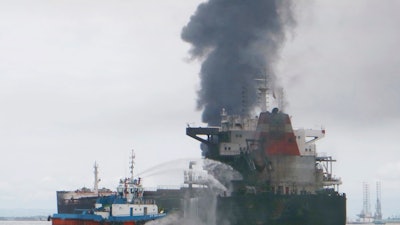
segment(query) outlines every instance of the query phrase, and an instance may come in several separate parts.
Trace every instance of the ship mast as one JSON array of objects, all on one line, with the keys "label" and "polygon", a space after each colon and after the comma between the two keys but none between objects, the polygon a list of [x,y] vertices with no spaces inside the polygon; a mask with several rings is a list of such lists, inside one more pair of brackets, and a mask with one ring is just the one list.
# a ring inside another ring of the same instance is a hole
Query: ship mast
[{"label": "ship mast", "polygon": [[284,97],[284,92],[283,88],[280,88],[277,90],[278,94],[277,92],[278,104],[278,108],[281,110],[279,111],[284,111],[285,104],[284,99],[285,95]]},{"label": "ship mast", "polygon": [[258,88],[259,92],[259,106],[262,112],[263,112],[267,111],[268,105],[267,93],[268,89],[267,82],[267,77],[265,73],[264,76],[261,78],[255,79],[255,81],[259,82]]},{"label": "ship mast", "polygon": [[[267,111],[270,106],[271,108],[273,104],[276,104],[280,111],[284,112],[285,102],[285,95],[284,91],[282,87],[275,87],[271,88],[269,83],[268,85],[268,79],[266,75],[264,78],[254,79],[259,82],[258,90],[259,92],[259,100],[260,98],[259,106],[262,112],[263,112]],[[271,101],[271,105],[270,102],[269,95],[272,95],[273,99]]]},{"label": "ship mast", "polygon": [[135,156],[133,148],[132,150],[130,160],[130,165],[129,169],[130,167],[131,180],[135,179],[134,178],[134,174],[133,172],[134,166],[134,162]]},{"label": "ship mast", "polygon": [[267,93],[268,89],[266,85],[266,79],[264,79],[265,85],[261,85],[258,89],[260,92],[260,107],[262,112],[268,111],[267,110],[267,106],[268,102],[267,97]]},{"label": "ship mast", "polygon": [[94,186],[93,190],[95,194],[98,194],[98,185],[100,181],[100,179],[98,177],[98,165],[96,161],[95,160],[94,167]]}]

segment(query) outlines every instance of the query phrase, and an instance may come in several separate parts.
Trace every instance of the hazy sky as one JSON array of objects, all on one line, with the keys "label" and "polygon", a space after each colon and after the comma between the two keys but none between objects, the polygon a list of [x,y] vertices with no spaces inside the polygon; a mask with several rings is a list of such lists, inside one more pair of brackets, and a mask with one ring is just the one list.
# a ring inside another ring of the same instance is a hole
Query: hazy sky
[{"label": "hazy sky", "polygon": [[[143,178],[151,185],[167,183],[170,176],[182,176],[178,168],[186,166],[187,159],[200,158],[199,143],[185,135],[186,124],[201,125],[201,112],[196,111],[196,92],[199,87],[199,61],[190,61],[188,52],[191,46],[180,39],[181,30],[188,22],[201,0],[179,0],[173,1],[81,0],[77,1],[57,0],[26,1],[22,0],[2,0],[0,5],[0,149],[2,154],[0,168],[0,208],[31,208],[56,209],[56,190],[70,190],[93,185],[93,165],[95,160],[100,164],[101,187],[115,188],[119,178],[128,175],[128,157],[132,148],[136,153],[136,171],[151,170],[162,175]],[[276,74],[285,90],[288,104],[285,111],[291,115],[294,127],[315,128],[325,127],[328,135],[318,144],[318,151],[334,156],[338,160],[334,168],[334,173],[344,181],[340,190],[347,193],[348,201],[348,216],[354,218],[362,209],[362,181],[370,182],[371,209],[375,208],[375,181],[382,181],[383,217],[400,214],[400,208],[396,204],[400,197],[400,153],[397,141],[400,125],[400,59],[397,55],[400,49],[399,11],[400,1],[361,0],[311,1],[297,1],[294,9],[297,26],[289,33],[276,67]]]}]

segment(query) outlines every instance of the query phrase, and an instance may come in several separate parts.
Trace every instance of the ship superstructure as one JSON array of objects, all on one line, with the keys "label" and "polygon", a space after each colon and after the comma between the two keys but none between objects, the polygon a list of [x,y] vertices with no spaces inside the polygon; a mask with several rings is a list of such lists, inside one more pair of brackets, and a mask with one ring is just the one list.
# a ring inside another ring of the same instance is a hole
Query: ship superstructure
[{"label": "ship superstructure", "polygon": [[325,188],[332,188],[337,189],[341,182],[340,178],[335,178],[332,173],[332,162],[336,161],[330,156],[322,156],[317,154],[316,149],[315,142],[319,140],[325,136],[325,130],[299,129],[293,131],[289,116],[276,108],[271,112],[264,112],[260,113],[259,117],[251,118],[245,118],[238,116],[228,116],[224,109],[221,115],[222,119],[220,127],[194,128],[190,127],[186,130],[188,135],[203,143],[202,148],[203,157],[223,162],[230,165],[244,176],[246,182],[252,184],[260,184],[268,182],[272,192],[287,193],[285,194],[315,193]]}]

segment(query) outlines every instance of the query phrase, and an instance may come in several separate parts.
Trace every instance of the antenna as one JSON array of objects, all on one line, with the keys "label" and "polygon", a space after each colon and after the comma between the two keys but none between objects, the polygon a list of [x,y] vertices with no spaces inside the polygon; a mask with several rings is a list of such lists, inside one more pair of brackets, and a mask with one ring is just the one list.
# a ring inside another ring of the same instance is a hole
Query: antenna
[{"label": "antenna", "polygon": [[243,85],[242,88],[242,110],[241,115],[244,116],[247,114],[248,106],[247,97],[248,99],[247,95],[248,95],[247,87]]},{"label": "antenna", "polygon": [[260,93],[260,107],[262,112],[268,111],[267,110],[268,104],[267,93],[268,89],[267,84],[267,76],[265,72],[264,71],[263,76],[264,77],[257,79],[254,80],[259,81],[260,85],[259,85],[258,89]]},{"label": "antenna", "polygon": [[98,177],[98,165],[96,161],[95,160],[94,167],[94,190],[95,194],[98,194],[98,185],[100,181],[100,179]]},{"label": "antenna", "polygon": [[133,170],[134,168],[134,164],[135,154],[133,148],[132,150],[130,160],[130,165],[129,169],[130,167],[131,180],[135,179],[134,178]]},{"label": "antenna", "polygon": [[[277,100],[278,107],[280,110],[280,111],[284,112],[285,110],[285,93],[283,88],[281,87],[279,87],[275,89],[274,94],[274,98],[278,99]],[[275,96],[275,92],[276,90],[276,94]]]}]

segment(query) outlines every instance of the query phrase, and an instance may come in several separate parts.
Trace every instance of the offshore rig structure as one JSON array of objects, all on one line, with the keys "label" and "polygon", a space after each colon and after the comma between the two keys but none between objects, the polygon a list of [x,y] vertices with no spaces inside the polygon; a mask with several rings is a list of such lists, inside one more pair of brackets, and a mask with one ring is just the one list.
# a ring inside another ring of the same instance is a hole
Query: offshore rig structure
[{"label": "offshore rig structure", "polygon": [[363,206],[361,212],[357,216],[360,218],[356,221],[362,223],[367,223],[384,224],[382,215],[381,200],[381,184],[380,182],[376,182],[376,201],[375,212],[373,215],[371,211],[370,196],[370,190],[369,185],[367,182],[363,182]]}]

